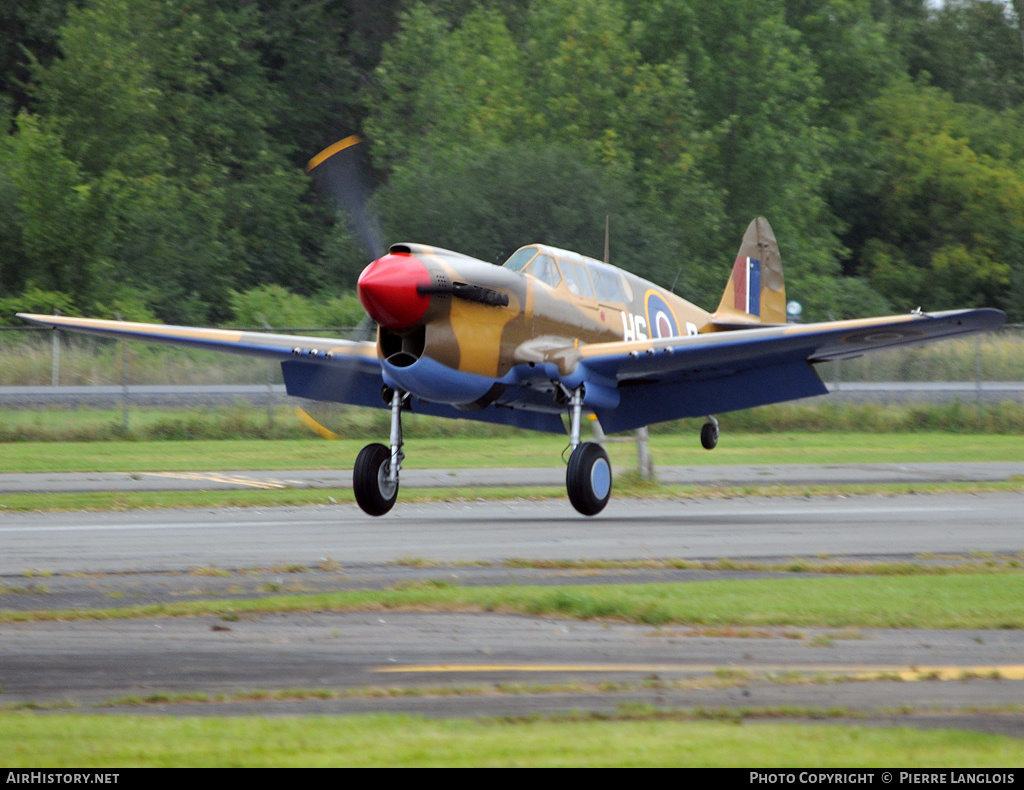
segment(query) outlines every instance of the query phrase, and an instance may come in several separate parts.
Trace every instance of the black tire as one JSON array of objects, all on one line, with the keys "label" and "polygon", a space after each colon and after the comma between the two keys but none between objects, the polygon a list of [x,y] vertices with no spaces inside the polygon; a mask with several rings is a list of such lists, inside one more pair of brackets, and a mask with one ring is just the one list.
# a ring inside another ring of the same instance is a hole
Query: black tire
[{"label": "black tire", "polygon": [[593,442],[587,442],[577,446],[570,457],[567,470],[566,482],[569,499],[576,510],[586,516],[592,516],[602,511],[610,498],[612,483],[612,472],[607,454],[601,445]]},{"label": "black tire", "polygon": [[707,422],[702,426],[701,433],[701,443],[705,450],[712,450],[717,446],[719,435],[718,427],[713,422]]},{"label": "black tire", "polygon": [[363,511],[372,516],[381,516],[390,511],[396,501],[399,487],[397,481],[392,485],[388,479],[392,451],[387,447],[377,443],[368,445],[361,450],[355,462],[353,473],[353,488],[356,501]]}]

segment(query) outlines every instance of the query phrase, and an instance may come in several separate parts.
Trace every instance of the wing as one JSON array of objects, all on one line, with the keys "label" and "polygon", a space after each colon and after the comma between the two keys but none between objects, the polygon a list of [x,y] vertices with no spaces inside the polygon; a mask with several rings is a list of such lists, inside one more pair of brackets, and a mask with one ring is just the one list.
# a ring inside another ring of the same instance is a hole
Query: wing
[{"label": "wing", "polygon": [[[51,327],[120,339],[141,340],[280,360],[287,393],[292,396],[321,401],[379,408],[389,408],[380,395],[383,381],[375,342],[357,342],[339,339],[238,331],[19,313],[22,319]],[[466,411],[446,404],[428,402],[414,396],[409,407],[414,412],[453,419],[465,419],[511,425],[527,429],[564,433],[561,418],[549,410],[519,409],[485,409],[478,411]]]},{"label": "wing", "polygon": [[22,319],[47,326],[113,338],[138,340],[281,360],[286,388],[289,395],[349,404],[379,407],[383,405],[380,393],[383,382],[375,343],[340,339],[214,329],[19,313]]},{"label": "wing", "polygon": [[575,387],[582,383],[597,393],[591,405],[606,432],[615,432],[682,417],[706,415],[828,393],[814,367],[815,363],[858,356],[870,352],[993,329],[1005,322],[1005,314],[998,310],[978,309],[874,318],[802,325],[798,324],[641,341],[592,344],[559,355],[565,385]]}]

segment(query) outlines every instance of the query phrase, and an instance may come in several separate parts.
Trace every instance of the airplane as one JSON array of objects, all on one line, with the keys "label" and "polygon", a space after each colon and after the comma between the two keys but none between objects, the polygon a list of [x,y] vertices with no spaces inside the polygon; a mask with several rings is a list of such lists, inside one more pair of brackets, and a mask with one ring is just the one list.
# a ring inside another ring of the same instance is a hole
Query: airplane
[{"label": "airplane", "polygon": [[[608,434],[684,417],[708,417],[701,430],[702,446],[711,450],[719,439],[715,414],[828,393],[815,365],[904,345],[991,330],[1006,321],[1002,310],[982,308],[802,324],[787,323],[785,286],[778,243],[767,219],[758,217],[746,229],[718,307],[711,313],[632,273],[576,253],[539,243],[519,248],[500,266],[442,248],[399,242],[375,257],[358,278],[357,293],[369,316],[378,324],[376,341],[359,341],[19,313],[24,320],[67,330],[279,359],[288,396],[391,410],[389,445],[370,443],[358,453],[352,474],[356,502],[371,517],[389,513],[397,499],[404,451],[402,412],[491,422],[569,436],[570,455],[566,475],[567,494],[576,511],[590,517],[602,512],[612,492],[612,468],[602,444],[581,439],[584,417],[594,417]],[[339,155],[360,141],[350,136],[312,158],[307,169],[350,167]]]}]

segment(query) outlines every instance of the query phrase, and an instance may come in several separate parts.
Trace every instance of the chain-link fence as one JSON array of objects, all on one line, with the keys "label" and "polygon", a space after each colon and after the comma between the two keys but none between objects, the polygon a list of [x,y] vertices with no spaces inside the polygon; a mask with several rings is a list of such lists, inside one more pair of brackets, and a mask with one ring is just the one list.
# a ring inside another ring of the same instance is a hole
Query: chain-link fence
[{"label": "chain-link fence", "polygon": [[[270,375],[270,383],[281,384],[280,366],[275,362],[261,363],[250,357],[192,349],[94,337],[45,327],[0,327],[0,387],[77,386],[102,387],[128,385],[158,385],[181,386],[266,384]],[[275,328],[273,332],[316,336],[347,337],[352,328]],[[261,332],[264,328],[246,328],[242,331]]]},{"label": "chain-link fence", "polygon": [[[274,383],[281,383],[277,363],[254,364],[252,358],[214,352],[92,337],[44,327],[0,327],[0,386],[45,386],[194,385],[265,384],[270,367]],[[971,337],[897,349],[819,366],[819,373],[826,382],[1024,382],[1024,325],[1009,325],[997,331]],[[281,328],[274,332],[318,336],[347,337],[352,328]],[[243,331],[266,331],[260,328],[247,328]]]},{"label": "chain-link fence", "polygon": [[973,336],[915,346],[905,347],[823,365],[818,368],[824,380],[831,383],[854,382],[1024,382],[1024,324],[1006,325],[995,331]]}]

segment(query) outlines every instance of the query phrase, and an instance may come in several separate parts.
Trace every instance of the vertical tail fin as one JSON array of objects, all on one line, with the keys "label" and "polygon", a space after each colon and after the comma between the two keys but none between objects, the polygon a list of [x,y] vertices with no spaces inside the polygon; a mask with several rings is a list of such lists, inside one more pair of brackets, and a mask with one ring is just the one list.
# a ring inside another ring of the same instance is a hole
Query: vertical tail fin
[{"label": "vertical tail fin", "polygon": [[727,328],[786,323],[786,301],[781,259],[776,239],[767,220],[759,217],[751,222],[744,235],[728,282],[719,305],[712,318],[712,323],[719,328]]}]

